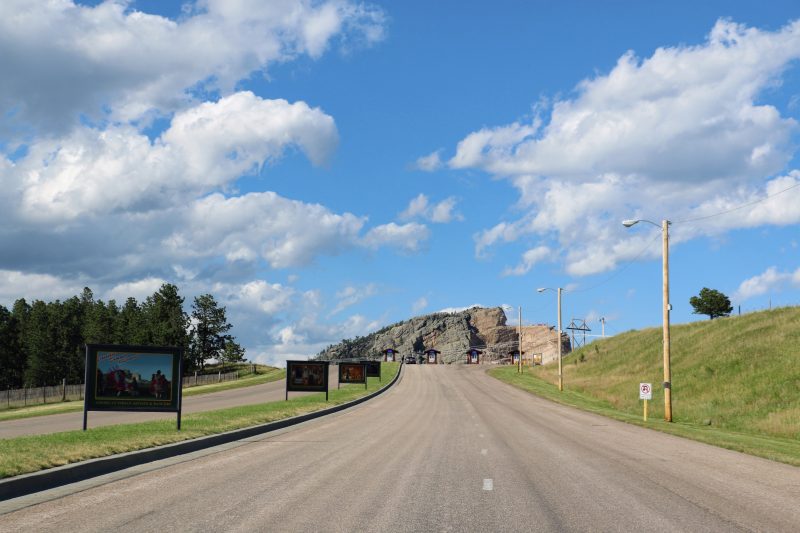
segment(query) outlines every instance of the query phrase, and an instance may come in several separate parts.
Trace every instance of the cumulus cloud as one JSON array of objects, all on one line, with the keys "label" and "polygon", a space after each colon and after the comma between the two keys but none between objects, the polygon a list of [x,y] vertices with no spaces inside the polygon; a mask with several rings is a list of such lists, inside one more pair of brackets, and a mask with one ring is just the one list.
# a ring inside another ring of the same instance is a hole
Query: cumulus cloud
[{"label": "cumulus cloud", "polygon": [[214,102],[205,103],[177,114],[166,131],[154,143],[130,126],[110,127],[102,131],[87,127],[77,128],[65,138],[49,138],[33,143],[24,157],[0,170],[3,182],[19,184],[19,210],[25,218],[33,220],[60,221],[86,214],[99,215],[113,212],[145,210],[168,206],[187,194],[198,195],[226,186],[243,174],[279,157],[288,147],[298,147],[315,163],[324,163],[336,147],[338,138],[333,119],[318,109],[311,108],[303,102],[291,104],[283,100],[264,100],[249,92],[240,92]]},{"label": "cumulus cloud", "polygon": [[754,276],[742,282],[734,294],[734,300],[741,302],[763,294],[780,292],[788,285],[800,287],[800,267],[794,272],[779,272],[775,266],[769,268],[761,274]]},{"label": "cumulus cloud", "polygon": [[[624,54],[610,72],[580,82],[572,98],[554,101],[546,121],[537,115],[532,121],[484,128],[462,139],[448,165],[452,168],[477,168],[508,179],[520,192],[519,206],[526,212],[519,220],[504,222],[476,235],[476,256],[484,256],[488,246],[533,234],[556,240],[570,273],[581,276],[610,269],[644,251],[649,255],[657,255],[657,246],[650,247],[640,229],[625,231],[619,221],[628,218],[672,219],[674,243],[704,235],[716,235],[733,228],[796,223],[800,218],[796,206],[800,200],[800,186],[777,196],[800,179],[798,172],[784,170],[794,153],[792,135],[798,130],[795,119],[782,116],[776,107],[758,102],[762,92],[780,82],[783,73],[800,57],[800,20],[777,31],[763,31],[720,19],[702,45],[659,48],[651,57],[640,59],[632,52]],[[745,205],[745,209],[692,224],[696,219]]]},{"label": "cumulus cloud", "polygon": [[418,223],[410,223],[399,225],[395,223],[389,223],[370,229],[360,242],[364,245],[369,248],[375,249],[382,246],[393,246],[408,252],[415,252],[419,250],[423,242],[427,240],[430,232],[426,226]]},{"label": "cumulus cloud", "polygon": [[231,93],[239,80],[267,70],[270,65],[305,55],[317,59],[337,40],[347,48],[375,43],[384,37],[385,16],[378,7],[344,1],[253,2],[246,0],[204,0],[185,4],[187,15],[175,20],[138,11],[128,2],[106,1],[94,6],[79,5],[70,0],[10,0],[0,3],[0,89],[0,108],[13,111],[0,126],[12,130],[12,126],[63,133],[83,115],[99,120],[107,118],[122,123],[170,113],[194,102],[197,94]]},{"label": "cumulus cloud", "polygon": [[424,194],[420,193],[417,197],[413,198],[409,203],[408,207],[399,215],[403,219],[422,218],[435,223],[448,223],[457,220],[463,220],[463,216],[454,210],[458,200],[454,197],[449,197],[439,203],[431,204],[428,197]]},{"label": "cumulus cloud", "polygon": [[[86,280],[78,279],[65,279],[49,274],[40,274],[9,270],[0,270],[0,304],[10,309],[14,302],[21,297],[26,297],[29,302],[34,299],[49,301],[57,299],[65,299],[80,293],[86,284]],[[20,291],[24,287],[24,293]]]},{"label": "cumulus cloud", "polygon": [[506,269],[502,274],[506,276],[512,275],[517,276],[523,275],[527,273],[538,263],[545,260],[551,259],[552,251],[548,246],[539,246],[525,252],[522,257],[522,262],[515,267]]}]

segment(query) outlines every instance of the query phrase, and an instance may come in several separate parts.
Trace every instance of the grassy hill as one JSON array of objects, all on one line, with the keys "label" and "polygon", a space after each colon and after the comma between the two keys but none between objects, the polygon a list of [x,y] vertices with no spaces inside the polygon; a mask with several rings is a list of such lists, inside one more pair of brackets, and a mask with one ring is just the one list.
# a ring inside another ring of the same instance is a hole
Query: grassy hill
[{"label": "grassy hill", "polygon": [[[800,307],[788,307],[745,315],[671,326],[671,354],[673,421],[692,424],[708,425],[733,431],[796,439],[800,438]],[[642,404],[638,397],[638,383],[652,382],[654,391],[649,416],[663,418],[662,332],[661,327],[623,333],[611,338],[598,340],[570,354],[563,363],[565,389],[575,390],[606,402],[619,411],[636,415],[642,413]],[[557,383],[557,364],[535,369],[534,374],[552,383]]]}]

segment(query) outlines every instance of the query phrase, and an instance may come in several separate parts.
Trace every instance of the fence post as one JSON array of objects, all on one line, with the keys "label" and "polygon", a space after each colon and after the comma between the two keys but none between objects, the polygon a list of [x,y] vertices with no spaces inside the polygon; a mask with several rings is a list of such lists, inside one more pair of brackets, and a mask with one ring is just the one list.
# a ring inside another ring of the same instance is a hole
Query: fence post
[{"label": "fence post", "polygon": [[221,375],[221,371],[222,370],[218,371],[218,382],[221,382],[222,380]]},{"label": "fence post", "polygon": [[197,386],[198,380],[198,374],[196,370],[194,373],[194,385]]},{"label": "fence post", "polygon": [[43,385],[42,390],[43,403],[46,404],[46,385]]},{"label": "fence post", "polygon": [[10,388],[7,388],[7,407],[10,408]]},{"label": "fence post", "polygon": [[66,378],[63,378],[62,383],[62,401],[66,401]]},{"label": "fence post", "polygon": [[27,406],[27,387],[25,386],[23,387],[24,393],[24,406]]}]

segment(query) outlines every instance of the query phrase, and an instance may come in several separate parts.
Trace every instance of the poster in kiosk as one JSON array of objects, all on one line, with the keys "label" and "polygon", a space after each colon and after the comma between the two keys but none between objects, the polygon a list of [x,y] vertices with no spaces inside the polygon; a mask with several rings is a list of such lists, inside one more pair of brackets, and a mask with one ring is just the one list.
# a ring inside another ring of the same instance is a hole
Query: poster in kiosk
[{"label": "poster in kiosk", "polygon": [[428,365],[429,364],[437,364],[438,362],[438,356],[441,352],[437,350],[433,349],[429,349],[424,352],[426,355]]},{"label": "poster in kiosk", "polygon": [[288,394],[290,391],[299,392],[325,392],[327,402],[329,386],[328,383],[329,361],[309,361],[287,360],[286,387],[286,399],[288,402]]},{"label": "poster in kiosk", "polygon": [[341,362],[339,364],[338,383],[337,388],[339,388],[341,384],[356,383],[363,383],[366,390],[367,386],[367,365],[363,362],[353,363],[355,362]]},{"label": "poster in kiosk", "polygon": [[361,360],[360,363],[366,365],[366,377],[378,377],[381,382],[381,361]]},{"label": "poster in kiosk", "polygon": [[384,357],[384,361],[387,362],[395,362],[396,357],[397,353],[396,350],[390,348],[383,351]]},{"label": "poster in kiosk", "polygon": [[99,411],[175,412],[177,416],[177,430],[181,425],[182,376],[182,349],[177,347],[165,347],[95,344],[87,344],[86,349],[83,430],[87,430],[88,411]]},{"label": "poster in kiosk", "polygon": [[480,364],[480,356],[483,352],[476,349],[471,349],[466,352],[466,364]]}]

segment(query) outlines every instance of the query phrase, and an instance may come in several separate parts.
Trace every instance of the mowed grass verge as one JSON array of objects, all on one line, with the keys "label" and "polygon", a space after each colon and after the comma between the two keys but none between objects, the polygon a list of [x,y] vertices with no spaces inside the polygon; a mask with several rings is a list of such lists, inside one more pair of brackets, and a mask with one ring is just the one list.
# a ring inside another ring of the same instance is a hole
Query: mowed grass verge
[{"label": "mowed grass verge", "polygon": [[357,399],[381,388],[393,379],[400,367],[400,363],[382,363],[382,383],[376,378],[369,378],[367,390],[363,385],[345,385],[339,390],[330,390],[328,403],[323,393],[300,396],[291,392],[289,401],[281,401],[192,414],[182,417],[181,431],[176,430],[174,417],[167,420],[93,428],[85,432],[77,431],[0,440],[0,479],[95,458],[143,449],[271,422],[320,410]]},{"label": "mowed grass verge", "polygon": [[[267,383],[285,378],[285,369],[259,365],[259,371],[255,374],[249,372],[238,380],[186,388],[182,391],[184,397],[213,393],[228,390],[247,387]],[[0,410],[0,421],[11,420],[72,412],[83,411],[84,400],[76,401],[67,401],[34,406],[13,408]]]},{"label": "mowed grass verge", "polygon": [[[557,364],[525,370],[525,374],[518,375],[514,366],[490,370],[490,375],[541,396],[610,417],[730,449],[800,466],[800,317],[800,307],[791,307],[714,320],[671,326],[671,352],[673,423],[664,423],[661,327],[633,331],[597,341],[570,354],[563,362],[564,392],[557,391]],[[649,403],[648,423],[642,421],[643,404],[637,395],[640,381],[653,384],[653,399]]]}]

